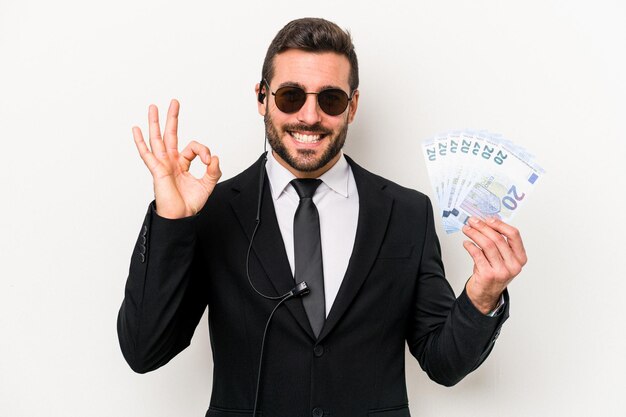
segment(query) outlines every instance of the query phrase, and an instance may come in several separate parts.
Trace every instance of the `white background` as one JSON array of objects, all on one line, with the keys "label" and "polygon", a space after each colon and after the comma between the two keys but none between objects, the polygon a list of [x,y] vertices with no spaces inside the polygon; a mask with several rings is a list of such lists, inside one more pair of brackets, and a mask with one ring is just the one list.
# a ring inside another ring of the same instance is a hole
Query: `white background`
[{"label": "white background", "polygon": [[[131,136],[131,125],[146,126],[148,104],[156,103],[163,112],[172,97],[181,100],[180,143],[196,138],[221,157],[223,178],[230,178],[254,161],[262,150],[263,127],[253,94],[267,46],[277,31],[291,18],[323,16],[351,30],[361,64],[360,107],[345,152],[374,172],[433,196],[421,156],[421,140],[452,128],[477,128],[498,132],[535,153],[547,173],[514,223],[523,232],[530,262],[511,286],[511,315],[491,356],[481,368],[451,389],[431,383],[412,357],[406,356],[411,412],[417,416],[623,416],[626,411],[626,329],[621,298],[626,290],[624,271],[625,137],[622,122],[626,113],[626,8],[622,1],[382,1],[250,2],[150,1],[0,0],[0,416],[203,416],[209,401],[212,367],[205,316],[190,347],[161,370],[136,376],[124,362],[117,342],[116,319],[134,243],[152,193],[150,176],[137,154]],[[462,247],[462,234],[444,235],[438,223],[449,279],[458,294],[471,271],[471,260]]]}]

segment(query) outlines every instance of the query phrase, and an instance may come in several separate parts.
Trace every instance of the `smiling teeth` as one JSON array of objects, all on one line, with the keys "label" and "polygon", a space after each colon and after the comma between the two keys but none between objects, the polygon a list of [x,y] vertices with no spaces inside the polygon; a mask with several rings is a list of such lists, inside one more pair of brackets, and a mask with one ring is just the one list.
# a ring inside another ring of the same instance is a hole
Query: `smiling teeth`
[{"label": "smiling teeth", "polygon": [[294,132],[293,131],[292,135],[298,142],[307,143],[311,143],[316,142],[320,140],[320,135],[306,135]]}]

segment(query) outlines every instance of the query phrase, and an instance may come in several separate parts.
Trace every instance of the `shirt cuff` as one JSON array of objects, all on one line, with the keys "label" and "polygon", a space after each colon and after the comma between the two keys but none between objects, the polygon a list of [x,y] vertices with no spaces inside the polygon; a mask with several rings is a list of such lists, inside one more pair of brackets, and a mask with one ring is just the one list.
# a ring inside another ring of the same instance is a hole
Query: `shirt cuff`
[{"label": "shirt cuff", "polygon": [[504,307],[506,303],[504,299],[504,294],[502,294],[498,303],[496,307],[492,310],[486,314],[486,316],[491,317],[496,317],[500,315],[504,309]]}]

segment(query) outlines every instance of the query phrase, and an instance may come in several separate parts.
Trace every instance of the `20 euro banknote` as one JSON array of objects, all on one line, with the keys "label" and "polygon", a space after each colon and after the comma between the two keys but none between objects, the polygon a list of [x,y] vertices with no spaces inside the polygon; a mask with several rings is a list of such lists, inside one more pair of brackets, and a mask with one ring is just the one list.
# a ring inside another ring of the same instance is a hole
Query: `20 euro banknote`
[{"label": "20 euro banknote", "polygon": [[431,184],[439,207],[444,229],[449,234],[461,229],[471,216],[485,218],[494,216],[509,222],[518,211],[546,172],[536,162],[533,155],[524,149],[499,135],[482,131],[462,130],[440,134],[424,142],[423,152]]}]

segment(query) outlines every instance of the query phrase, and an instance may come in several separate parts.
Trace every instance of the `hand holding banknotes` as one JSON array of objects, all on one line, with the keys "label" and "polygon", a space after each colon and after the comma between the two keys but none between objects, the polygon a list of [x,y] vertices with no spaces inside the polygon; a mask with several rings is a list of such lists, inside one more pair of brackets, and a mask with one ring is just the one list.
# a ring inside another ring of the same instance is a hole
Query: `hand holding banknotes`
[{"label": "hand holding banknotes", "polygon": [[444,230],[449,234],[461,230],[472,240],[462,243],[474,260],[473,273],[466,285],[467,294],[475,306],[485,314],[493,310],[497,305],[503,291],[527,262],[524,246],[518,230],[502,220],[510,221],[526,202],[528,196],[546,172],[536,162],[534,155],[498,134],[493,134],[486,131],[461,130],[442,133],[425,141],[423,145],[424,158],[440,213]]},{"label": "hand holding banknotes", "polygon": [[484,314],[486,314],[495,308],[503,291],[513,279],[521,272],[522,268],[527,263],[527,258],[522,239],[518,230],[493,216],[484,220],[472,216],[462,230],[473,241],[464,241],[463,246],[469,253],[474,261],[473,273],[466,285],[466,291],[474,306]]}]

